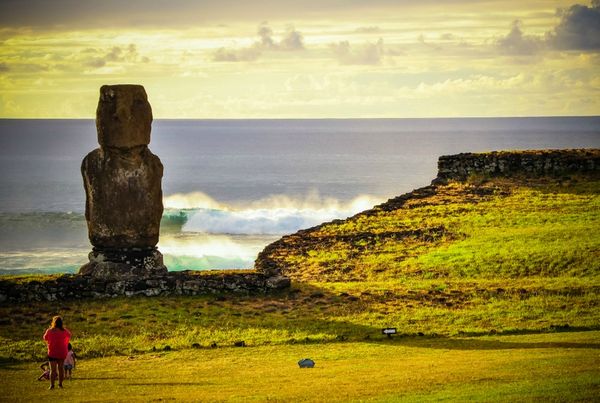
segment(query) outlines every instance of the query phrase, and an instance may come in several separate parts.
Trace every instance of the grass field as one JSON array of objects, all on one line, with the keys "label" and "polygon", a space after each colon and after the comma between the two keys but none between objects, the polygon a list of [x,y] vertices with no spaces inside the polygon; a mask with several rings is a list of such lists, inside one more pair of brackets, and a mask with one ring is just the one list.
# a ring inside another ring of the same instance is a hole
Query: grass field
[{"label": "grass field", "polygon": [[[593,401],[600,395],[600,332],[564,332],[551,334],[454,338],[396,338],[390,341],[340,343],[189,350],[80,360],[73,380],[66,381],[64,390],[46,390],[48,381],[36,382],[39,371],[35,363],[0,364],[2,379],[1,401],[31,401],[52,399],[67,401],[156,401],[160,400],[209,401],[424,401],[444,400],[525,401],[537,400],[560,401]],[[317,363],[314,369],[300,369],[295,362],[305,357],[311,357]]]},{"label": "grass field", "polygon": [[[262,255],[280,265],[293,279],[292,289],[269,295],[227,295],[142,297],[0,305],[0,373],[3,379],[1,399],[27,401],[52,396],[36,378],[38,364],[46,354],[41,337],[52,316],[60,313],[73,333],[73,344],[82,361],[76,379],[52,394],[74,400],[140,400],[167,399],[215,401],[234,400],[396,401],[401,400],[597,400],[600,384],[600,184],[599,178],[569,178],[528,181],[491,180],[484,178],[418,191],[408,198],[397,198],[366,213],[282,238]],[[307,355],[318,362],[314,370],[299,370],[295,362]],[[396,327],[399,334],[392,342],[380,333],[383,327]],[[11,277],[15,281],[31,281],[34,277]]]},{"label": "grass field", "polygon": [[232,295],[193,297],[122,298],[54,303],[31,303],[26,306],[0,305],[0,359],[41,360],[46,352],[41,336],[52,315],[60,313],[73,333],[76,350],[83,357],[138,354],[168,347],[174,350],[190,349],[193,345],[227,347],[243,340],[247,346],[281,345],[373,340],[381,339],[380,329],[384,327],[396,327],[399,333],[406,336],[429,335],[452,336],[469,335],[535,333],[567,329],[598,329],[600,323],[598,309],[598,283],[589,278],[530,278],[507,281],[499,280],[407,280],[401,281],[297,284],[291,290],[276,295],[258,296],[240,296]]}]

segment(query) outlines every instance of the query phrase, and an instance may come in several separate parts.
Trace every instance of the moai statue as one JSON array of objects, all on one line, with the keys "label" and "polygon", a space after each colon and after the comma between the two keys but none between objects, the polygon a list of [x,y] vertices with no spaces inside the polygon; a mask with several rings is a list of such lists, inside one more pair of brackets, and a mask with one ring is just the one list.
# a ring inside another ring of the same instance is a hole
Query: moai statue
[{"label": "moai statue", "polygon": [[163,166],[159,158],[149,150],[152,114],[143,85],[106,85],[101,87],[96,119],[99,148],[89,153],[83,160],[81,168],[86,195],[86,215],[89,237],[93,249],[89,256],[89,262],[80,268],[79,274],[100,277],[144,277],[160,275],[167,273],[161,253],[157,250],[160,222],[163,211],[161,181],[163,173]]}]

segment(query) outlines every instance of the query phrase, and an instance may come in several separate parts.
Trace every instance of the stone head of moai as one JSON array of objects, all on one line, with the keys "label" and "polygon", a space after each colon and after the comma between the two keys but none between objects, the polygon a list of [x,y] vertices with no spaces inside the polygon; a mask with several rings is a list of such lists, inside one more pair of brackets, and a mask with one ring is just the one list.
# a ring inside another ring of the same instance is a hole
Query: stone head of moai
[{"label": "stone head of moai", "polygon": [[99,143],[102,147],[129,148],[146,145],[150,143],[151,124],[153,119],[152,112],[144,87],[140,85],[103,85],[100,90],[100,97],[97,109],[97,116],[96,123]]},{"label": "stone head of moai", "polygon": [[101,87],[96,120],[99,148],[89,153],[83,160],[81,169],[86,197],[85,213],[89,238],[93,248],[89,256],[90,262],[80,268],[79,273],[101,277],[138,276],[160,275],[166,273],[161,254],[156,247],[159,237],[160,222],[163,211],[161,182],[163,173],[163,166],[159,158],[149,150],[152,113],[144,88],[139,85],[106,85]]}]

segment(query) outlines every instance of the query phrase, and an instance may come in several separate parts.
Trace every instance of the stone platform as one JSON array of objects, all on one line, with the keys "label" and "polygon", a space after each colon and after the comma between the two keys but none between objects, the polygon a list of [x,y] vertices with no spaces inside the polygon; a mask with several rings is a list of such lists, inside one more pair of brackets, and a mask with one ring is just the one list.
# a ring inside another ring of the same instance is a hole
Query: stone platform
[{"label": "stone platform", "polygon": [[287,288],[291,285],[289,278],[281,276],[270,276],[251,270],[221,270],[217,271],[191,271],[169,272],[163,275],[150,277],[104,278],[71,274],[42,276],[32,279],[28,276],[0,279],[0,303],[19,303],[35,301],[59,301],[76,299],[144,296],[193,295],[198,295],[232,293],[244,295],[261,294]]}]

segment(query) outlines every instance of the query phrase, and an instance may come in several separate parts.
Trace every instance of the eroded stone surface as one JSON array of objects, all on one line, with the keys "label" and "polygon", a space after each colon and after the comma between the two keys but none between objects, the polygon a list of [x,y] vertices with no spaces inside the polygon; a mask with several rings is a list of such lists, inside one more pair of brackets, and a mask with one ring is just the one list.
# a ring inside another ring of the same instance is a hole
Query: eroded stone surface
[{"label": "eroded stone surface", "polygon": [[98,141],[101,147],[128,148],[139,146],[147,146],[150,142],[151,124],[153,119],[151,107],[149,103],[143,86],[137,85],[103,85],[100,90],[100,97],[98,105],[96,123],[98,135]]},{"label": "eroded stone surface", "polygon": [[82,164],[82,172],[86,194],[86,216],[90,241],[94,247],[103,249],[128,248],[143,248],[154,247],[158,243],[160,223],[163,211],[161,183],[163,168],[161,160],[145,146],[120,151],[108,149],[96,149],[85,157]]},{"label": "eroded stone surface", "polygon": [[506,177],[515,176],[526,176],[533,177],[562,175],[572,173],[583,173],[596,172],[600,170],[600,149],[573,149],[571,150],[543,150],[521,151],[503,151],[484,153],[464,153],[455,155],[441,156],[438,161],[438,175],[433,183],[442,183],[448,180],[464,180],[473,175],[502,176]]},{"label": "eroded stone surface", "polygon": [[85,213],[90,241],[94,248],[90,256],[90,262],[80,269],[80,274],[102,277],[147,276],[166,273],[161,254],[156,249],[159,237],[160,222],[163,211],[161,182],[163,173],[163,166],[159,158],[146,147],[150,140],[152,113],[144,88],[138,85],[116,85],[101,87],[96,120],[100,147],[87,155],[83,160],[81,169],[86,195],[86,206]]},{"label": "eroded stone surface", "polygon": [[57,301],[92,298],[109,298],[119,296],[138,296],[199,295],[228,293],[242,295],[254,295],[289,288],[289,278],[286,282],[281,278],[271,278],[262,274],[248,270],[246,271],[212,271],[208,272],[194,271],[170,272],[150,277],[142,277],[130,276],[120,277],[86,276],[66,274],[56,278],[49,276],[46,280],[23,282],[0,279],[0,304],[13,304],[34,301]]},{"label": "eroded stone surface", "polygon": [[155,276],[164,274],[166,269],[163,263],[163,255],[155,248],[143,249],[135,248],[130,249],[104,250],[94,249],[89,255],[90,262],[80,268],[79,274],[86,275],[92,275],[105,278],[138,277]]}]

